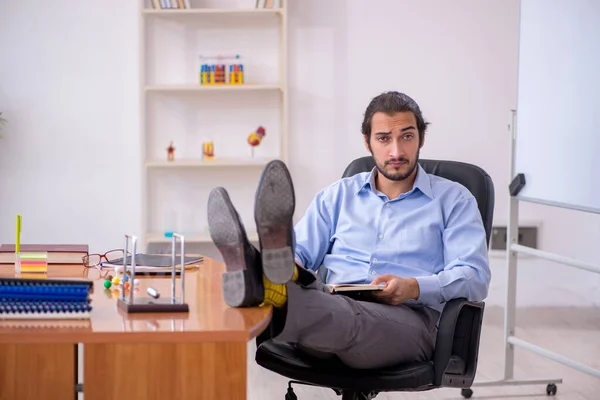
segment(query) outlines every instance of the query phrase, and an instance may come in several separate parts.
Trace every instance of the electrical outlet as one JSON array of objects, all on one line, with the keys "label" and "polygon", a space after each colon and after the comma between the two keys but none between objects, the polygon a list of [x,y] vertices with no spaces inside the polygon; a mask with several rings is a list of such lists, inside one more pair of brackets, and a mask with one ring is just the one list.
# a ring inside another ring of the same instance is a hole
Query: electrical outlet
[{"label": "electrical outlet", "polygon": [[[533,248],[537,248],[538,227],[532,226],[523,226],[518,228],[519,233],[518,244]],[[492,229],[492,234],[490,246],[490,250],[506,250],[507,240],[507,226],[494,226]]]}]

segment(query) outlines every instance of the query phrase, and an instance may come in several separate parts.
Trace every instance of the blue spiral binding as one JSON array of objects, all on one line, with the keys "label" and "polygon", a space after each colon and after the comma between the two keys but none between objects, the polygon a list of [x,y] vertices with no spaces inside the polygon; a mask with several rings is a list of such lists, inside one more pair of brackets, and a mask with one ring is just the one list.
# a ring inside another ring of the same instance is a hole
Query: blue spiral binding
[{"label": "blue spiral binding", "polygon": [[0,315],[7,314],[18,314],[41,313],[45,314],[60,313],[77,313],[88,312],[92,309],[89,296],[93,288],[93,283],[89,281],[69,280],[54,280],[7,278],[0,278]]}]

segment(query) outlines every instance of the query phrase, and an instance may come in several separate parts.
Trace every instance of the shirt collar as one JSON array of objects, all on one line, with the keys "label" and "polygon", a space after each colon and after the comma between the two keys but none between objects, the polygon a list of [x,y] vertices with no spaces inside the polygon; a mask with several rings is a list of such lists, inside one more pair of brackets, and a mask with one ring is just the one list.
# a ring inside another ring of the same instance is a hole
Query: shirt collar
[{"label": "shirt collar", "polygon": [[[420,164],[417,164],[417,173],[413,188],[413,190],[418,189],[427,196],[431,199],[433,199],[430,177],[423,168],[422,168]],[[374,193],[376,190],[375,179],[378,172],[375,166],[365,177],[365,179],[363,183],[360,187],[354,194],[359,194],[362,190],[371,189]]]}]

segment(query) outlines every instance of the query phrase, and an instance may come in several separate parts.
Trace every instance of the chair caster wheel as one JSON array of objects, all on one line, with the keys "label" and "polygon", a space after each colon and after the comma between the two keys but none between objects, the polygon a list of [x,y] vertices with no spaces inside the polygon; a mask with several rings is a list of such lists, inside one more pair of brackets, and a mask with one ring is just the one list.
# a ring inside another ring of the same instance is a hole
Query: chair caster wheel
[{"label": "chair caster wheel", "polygon": [[557,391],[557,386],[553,383],[549,383],[546,388],[546,392],[548,396],[552,396],[556,395]]},{"label": "chair caster wheel", "polygon": [[285,396],[285,400],[297,400],[297,397],[293,390],[293,388],[289,387]]},{"label": "chair caster wheel", "polygon": [[461,395],[465,398],[467,399],[472,397],[473,393],[474,392],[470,389],[461,389]]}]

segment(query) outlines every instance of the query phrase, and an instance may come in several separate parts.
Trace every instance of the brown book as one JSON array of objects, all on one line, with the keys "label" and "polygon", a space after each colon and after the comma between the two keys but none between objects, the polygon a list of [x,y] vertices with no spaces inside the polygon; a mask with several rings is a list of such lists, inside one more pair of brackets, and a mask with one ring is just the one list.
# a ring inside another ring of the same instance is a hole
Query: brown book
[{"label": "brown book", "polygon": [[[74,245],[62,245],[40,244],[21,244],[21,252],[48,252],[48,264],[83,264],[82,258],[89,253],[89,246],[80,244]],[[4,244],[0,246],[0,263],[5,264],[13,264],[15,261],[15,244]]]}]

